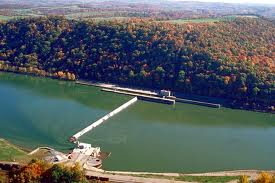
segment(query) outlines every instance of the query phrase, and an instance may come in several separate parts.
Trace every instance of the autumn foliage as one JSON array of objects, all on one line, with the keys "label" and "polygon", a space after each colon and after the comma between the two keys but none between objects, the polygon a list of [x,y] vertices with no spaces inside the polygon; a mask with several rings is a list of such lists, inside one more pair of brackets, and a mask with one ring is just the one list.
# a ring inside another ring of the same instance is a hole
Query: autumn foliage
[{"label": "autumn foliage", "polygon": [[26,183],[30,182],[34,182],[38,180],[39,180],[42,175],[47,169],[48,168],[46,164],[41,161],[33,161],[19,170],[18,170],[11,172],[11,182]]},{"label": "autumn foliage", "polygon": [[42,161],[36,160],[34,160],[27,165],[22,167],[21,169],[13,171],[10,174],[10,182],[15,183],[26,183],[33,182],[50,183],[48,182],[55,183],[69,183],[74,182],[83,183],[87,182],[84,172],[79,165],[76,165],[72,167],[68,167],[61,164],[55,165],[50,165]]},{"label": "autumn foliage", "polygon": [[275,175],[270,174],[265,172],[261,172],[263,173],[259,174],[258,178],[256,179],[255,183],[275,183]]},{"label": "autumn foliage", "polygon": [[244,175],[240,177],[238,183],[249,183],[249,181],[248,176]]}]

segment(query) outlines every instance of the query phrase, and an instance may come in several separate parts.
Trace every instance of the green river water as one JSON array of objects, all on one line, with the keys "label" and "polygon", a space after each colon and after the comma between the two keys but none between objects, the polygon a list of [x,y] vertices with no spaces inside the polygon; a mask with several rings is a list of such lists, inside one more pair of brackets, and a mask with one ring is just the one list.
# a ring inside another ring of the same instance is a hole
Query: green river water
[{"label": "green river water", "polygon": [[[90,143],[94,146],[100,146],[102,150],[112,153],[109,159],[104,162],[104,169],[113,170],[165,172],[200,172],[241,169],[275,169],[275,115],[223,108],[218,109],[178,103],[174,106],[141,101],[138,102],[111,118],[107,122],[81,137],[81,141]],[[131,97],[109,93],[101,92],[99,88],[78,85],[72,82],[68,82],[7,73],[0,73],[0,138],[4,138],[18,145],[33,149],[38,146],[50,146],[65,152],[73,147],[68,141],[69,137],[130,99]]]}]

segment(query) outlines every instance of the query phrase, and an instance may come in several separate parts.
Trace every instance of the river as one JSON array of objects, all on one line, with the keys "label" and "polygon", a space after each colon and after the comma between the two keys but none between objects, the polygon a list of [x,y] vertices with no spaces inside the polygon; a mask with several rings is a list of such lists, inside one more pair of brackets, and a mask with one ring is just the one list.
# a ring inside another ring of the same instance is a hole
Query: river
[{"label": "river", "polygon": [[[270,114],[223,108],[218,109],[186,104],[177,103],[176,106],[139,101],[110,119],[102,125],[81,137],[80,141],[90,143],[94,146],[100,146],[102,150],[112,153],[109,159],[104,162],[104,169],[111,170],[165,172],[203,172],[242,169],[275,169],[275,114]],[[68,141],[69,137],[92,122],[103,116],[130,99],[132,97],[102,92],[99,88],[79,85],[72,82],[54,80],[47,78],[41,78],[0,72],[0,137],[8,140],[15,144],[29,148],[46,145],[65,152],[73,147]]]}]

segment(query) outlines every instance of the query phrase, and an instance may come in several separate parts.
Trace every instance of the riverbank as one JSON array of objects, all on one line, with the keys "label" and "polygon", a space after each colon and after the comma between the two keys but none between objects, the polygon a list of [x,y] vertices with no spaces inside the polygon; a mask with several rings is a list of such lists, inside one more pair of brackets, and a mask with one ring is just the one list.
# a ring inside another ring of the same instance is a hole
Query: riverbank
[{"label": "riverbank", "polygon": [[223,171],[218,172],[200,173],[191,174],[179,173],[161,173],[139,172],[126,172],[110,171],[106,171],[100,172],[95,170],[93,171],[87,171],[87,175],[91,177],[91,175],[100,177],[103,176],[114,182],[134,182],[167,183],[185,182],[208,183],[239,183],[239,179],[243,176],[247,177],[249,182],[254,182],[263,172],[267,174],[275,176],[275,170],[266,170],[268,171],[260,170],[245,170]]},{"label": "riverbank", "polygon": [[[217,108],[224,107],[234,109],[246,110],[251,111],[257,112],[270,113],[275,114],[275,106],[270,107],[266,106],[261,107],[262,104],[257,104],[253,101],[241,101],[234,99],[221,98],[215,97],[203,96],[192,94],[188,94],[177,92],[172,91],[172,93],[177,99],[178,97],[178,102],[189,103],[189,104],[200,105],[208,107],[213,107]],[[31,71],[27,70],[25,73],[26,68],[22,69],[9,68],[1,69],[0,67],[0,72],[11,72],[17,74],[29,75],[37,77],[46,77],[59,80],[75,81],[76,84],[80,84],[90,86],[100,87],[104,89],[109,89],[114,87],[123,90],[127,90],[135,93],[135,91],[141,92],[145,92],[145,94],[155,96],[153,95],[157,95],[157,89],[149,88],[145,88],[126,85],[119,84],[105,83],[99,81],[95,81],[77,80],[75,76],[70,73],[59,72],[55,73],[48,73],[42,70],[37,70]]]},{"label": "riverbank", "polygon": [[67,72],[60,71],[53,73],[47,72],[44,70],[36,68],[28,67],[19,67],[11,66],[0,61],[0,72],[8,72],[17,74],[21,74],[34,76],[41,77],[46,77],[54,79],[58,79],[70,81],[75,81],[76,78],[74,74]]},{"label": "riverbank", "polygon": [[[241,177],[246,177],[249,182],[255,182],[260,177],[264,174],[271,177],[275,175],[275,171],[246,170],[231,171],[215,172],[199,174],[200,173],[196,174],[162,173],[138,172],[125,172],[107,171],[96,169],[92,170],[84,170],[86,178],[90,181],[94,182],[95,181],[104,181],[118,183],[141,183],[139,182],[148,183],[187,183],[191,182],[196,183],[238,183]],[[9,181],[9,172],[13,169],[19,169],[25,166],[15,162],[0,162],[0,168],[3,168],[2,170],[0,169],[0,181],[3,180]]]},{"label": "riverbank", "polygon": [[[255,180],[259,175],[263,171],[271,175],[275,174],[275,170],[243,170],[225,171],[202,173],[165,173],[143,172],[139,172],[117,171],[106,171],[101,169],[84,167],[86,174],[87,178],[93,180],[98,179],[98,180],[103,178],[112,182],[133,182],[167,183],[174,182],[172,183],[179,182],[177,183],[186,182],[217,182],[221,183],[230,182],[230,183],[237,182],[240,177],[245,175],[251,180]],[[27,152],[24,151],[15,145],[14,145],[3,139],[0,139],[0,143],[2,143],[0,147],[0,158],[4,159],[5,161],[0,162],[0,164],[6,165],[11,164],[9,165],[14,165],[14,164],[23,166],[26,162],[22,164],[22,161],[11,162],[8,157],[2,156],[3,148],[4,146],[7,151],[12,147],[14,154],[20,153],[20,159],[26,159]],[[29,162],[31,159],[29,156]]]},{"label": "riverbank", "polygon": [[15,162],[16,161],[21,163],[25,163],[31,160],[31,158],[32,157],[28,156],[28,151],[25,149],[24,151],[22,148],[12,144],[4,139],[1,139],[0,137],[0,161],[11,161]]}]

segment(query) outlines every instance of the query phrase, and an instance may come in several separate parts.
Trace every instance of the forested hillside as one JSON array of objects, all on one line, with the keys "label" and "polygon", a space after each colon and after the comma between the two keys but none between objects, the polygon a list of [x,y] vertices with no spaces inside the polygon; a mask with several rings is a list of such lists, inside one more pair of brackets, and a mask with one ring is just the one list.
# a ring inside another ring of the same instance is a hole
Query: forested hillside
[{"label": "forested hillside", "polygon": [[59,17],[50,18],[43,18],[14,20],[0,24],[0,69],[5,70],[51,76],[72,79],[98,80],[105,82],[111,82],[145,87],[169,89],[186,93],[227,98],[233,102],[235,106],[265,110],[271,110],[275,102],[275,54],[275,24],[265,20],[254,18],[240,18],[233,21],[225,21],[214,23],[185,24],[181,25],[157,22],[146,19],[133,19],[126,21],[95,22],[87,21],[74,21]]}]

